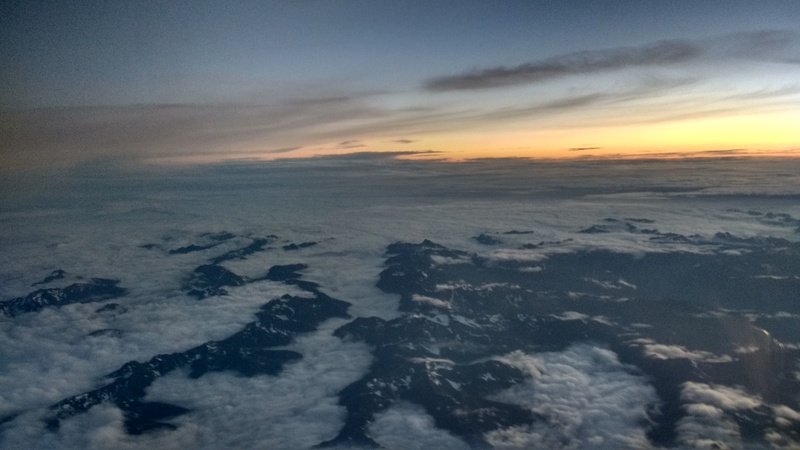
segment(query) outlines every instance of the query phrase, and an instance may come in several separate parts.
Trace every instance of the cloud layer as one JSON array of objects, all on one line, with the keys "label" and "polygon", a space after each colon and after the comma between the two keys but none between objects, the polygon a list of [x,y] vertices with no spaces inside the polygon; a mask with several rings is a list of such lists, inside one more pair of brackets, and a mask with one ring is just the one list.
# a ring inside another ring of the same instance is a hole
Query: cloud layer
[{"label": "cloud layer", "polygon": [[[738,236],[770,236],[797,240],[799,169],[792,161],[668,161],[537,163],[520,160],[468,162],[458,165],[388,160],[365,155],[263,164],[236,164],[154,171],[69,172],[68,178],[48,180],[57,188],[43,189],[40,177],[29,181],[40,189],[24,202],[0,197],[0,220],[6,231],[0,239],[6,257],[0,261],[0,300],[22,296],[42,286],[31,286],[61,267],[72,276],[116,278],[131,292],[126,297],[109,301],[121,305],[98,313],[101,304],[78,304],[0,319],[0,418],[20,414],[0,427],[0,445],[12,448],[123,448],[304,447],[333,438],[345,414],[336,401],[337,392],[364,373],[372,360],[367,346],[334,338],[330,333],[343,322],[331,322],[287,348],[305,355],[282,376],[243,379],[227,372],[192,380],[177,372],[154,382],[146,400],[172,402],[192,407],[194,411],[176,420],[178,431],[133,438],[123,434],[123,418],[117,408],[101,407],[64,422],[59,433],[46,432],[41,421],[44,408],[60,399],[96,388],[103,376],[130,360],[145,361],[155,354],[182,351],[209,340],[224,339],[251,321],[260,304],[284,294],[301,295],[298,289],[267,281],[230,288],[228,296],[194,300],[179,289],[190,270],[214,257],[247,245],[253,236],[279,235],[272,248],[224,265],[241,276],[257,277],[274,264],[308,263],[304,278],[319,283],[329,295],[354,303],[349,312],[356,317],[396,317],[398,299],[375,288],[388,242],[430,239],[499,259],[530,257],[530,271],[541,266],[549,254],[602,248],[636,255],[662,248],[696,252],[698,245],[680,242],[653,245],[648,235],[631,233],[605,218],[624,218],[641,228],[658,228],[661,232],[710,237],[722,229]],[[607,350],[581,344],[563,352],[507,355],[532,375],[531,382],[505,394],[554,420],[492,436],[498,444],[569,441],[575,447],[639,447],[643,434],[634,425],[653,403],[652,388]],[[679,428],[685,441],[711,436],[715,426],[735,444],[740,436],[726,434],[734,414],[760,404],[790,425],[799,419],[795,407],[769,404],[738,388],[697,383],[683,386],[687,417]],[[431,418],[412,406],[400,405],[381,414],[370,428],[376,440],[390,447],[409,435],[446,448],[461,448],[462,442],[432,426]],[[650,350],[665,358],[688,358],[701,365],[720,356],[666,343]],[[436,300],[448,301],[452,288],[490,289],[486,279],[442,286]],[[183,254],[168,251],[208,244],[209,232],[237,236],[214,247]],[[499,247],[483,245],[471,238],[485,232],[503,242]],[[283,251],[283,245],[314,240],[317,245],[293,251]],[[606,224],[607,234],[579,233],[593,223]],[[770,313],[784,318],[787,332],[795,330],[792,313]],[[792,281],[795,274],[774,273],[776,283]],[[91,334],[102,329],[118,329],[121,334]],[[787,433],[776,421],[776,440]],[[304,423],[315,423],[314,432],[298,427]],[[436,262],[457,266],[456,258]],[[51,284],[75,282],[69,277]],[[528,243],[539,247],[518,249]]]}]

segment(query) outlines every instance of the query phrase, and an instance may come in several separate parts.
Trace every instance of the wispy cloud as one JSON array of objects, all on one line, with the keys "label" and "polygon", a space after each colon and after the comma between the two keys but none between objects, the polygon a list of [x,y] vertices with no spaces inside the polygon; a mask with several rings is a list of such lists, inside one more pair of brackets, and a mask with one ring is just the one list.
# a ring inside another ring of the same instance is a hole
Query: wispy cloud
[{"label": "wispy cloud", "polygon": [[265,153],[273,154],[288,153],[299,149],[303,147],[300,146],[297,146],[293,147],[287,147],[269,150],[266,150]]},{"label": "wispy cloud", "polygon": [[623,153],[591,154],[583,155],[577,159],[593,160],[650,159],[732,159],[736,158],[738,159],[759,156],[779,156],[783,157],[792,156],[796,156],[800,153],[800,149],[789,148],[781,150],[772,150],[740,148],[733,149],[724,149],[689,151],[663,152],[631,152]]},{"label": "wispy cloud", "polygon": [[348,141],[343,141],[338,143],[336,147],[338,149],[346,149],[364,147],[365,145],[359,140],[346,140]]},{"label": "wispy cloud", "polygon": [[44,109],[0,114],[0,166],[7,170],[41,166],[67,166],[91,160],[136,160],[146,158],[164,158],[219,154],[235,155],[288,153],[322,138],[317,127],[326,126],[325,134],[349,121],[373,119],[381,113],[356,98],[344,97],[261,105],[217,104],[137,105],[133,106],[59,109]]},{"label": "wispy cloud", "polygon": [[750,59],[768,59],[780,62],[791,63],[800,56],[796,53],[799,35],[795,32],[786,30],[760,30],[762,31],[735,33],[710,39],[707,45],[720,55]]},{"label": "wispy cloud", "polygon": [[316,159],[323,159],[345,161],[372,161],[397,159],[398,157],[409,156],[425,156],[440,155],[441,152],[429,150],[422,150],[420,151],[367,151],[353,152],[342,154],[321,154],[313,156]]},{"label": "wispy cloud", "polygon": [[690,41],[671,40],[658,42],[640,47],[624,47],[593,51],[583,51],[561,55],[512,67],[497,67],[460,74],[435,78],[425,83],[425,88],[430,91],[474,90],[539,82],[576,74],[588,74],[636,66],[666,65],[691,60],[702,54],[702,48]]},{"label": "wispy cloud", "polygon": [[[554,114],[598,107],[607,108],[617,106],[622,106],[635,102],[648,101],[685,88],[693,84],[695,80],[682,79],[680,80],[651,80],[623,89],[606,90],[576,94],[571,93],[549,100],[537,100],[525,105],[495,109],[478,110],[460,117],[460,121],[473,121],[477,124],[492,122],[499,122],[504,123],[510,120],[540,116],[546,116]],[[623,117],[626,122],[643,120],[640,118],[634,119]],[[614,115],[603,120],[608,121],[616,120],[618,116]]]},{"label": "wispy cloud", "polygon": [[508,67],[501,66],[434,78],[423,84],[426,90],[434,92],[476,90],[542,82],[574,75],[587,75],[635,67],[665,66],[694,61],[704,56],[755,59],[773,59],[791,64],[797,57],[780,54],[782,50],[790,49],[796,40],[795,33],[783,31],[761,31],[750,33],[738,33],[709,40],[664,40],[641,46],[632,46],[574,52]]},{"label": "wispy cloud", "polygon": [[602,149],[602,147],[572,147],[574,148],[569,148],[568,151],[573,152],[587,151],[596,150]]},{"label": "wispy cloud", "polygon": [[[570,53],[508,67],[493,68],[428,80],[423,91],[405,92],[355,92],[345,95],[331,87],[313,93],[317,98],[262,99],[264,103],[146,104],[110,107],[43,109],[0,113],[0,172],[47,168],[56,169],[88,162],[114,164],[140,160],[187,161],[237,160],[305,156],[328,151],[341,153],[378,142],[391,146],[419,143],[426,135],[461,132],[467,129],[490,130],[495,125],[511,128],[535,120],[542,131],[554,126],[584,127],[642,125],[742,114],[795,111],[800,103],[800,86],[790,78],[779,84],[761,80],[729,90],[708,84],[717,73],[689,70],[682,73],[649,73],[611,85],[587,85],[568,90],[552,89],[542,95],[477,103],[466,98],[450,103],[437,102],[445,96],[431,96],[429,92],[448,91],[470,92],[496,87],[537,83],[575,75],[591,75],[629,68],[677,67],[716,61],[742,59],[786,64],[800,60],[800,48],[797,33],[773,31],[722,36],[703,40],[669,40],[639,46]],[[596,150],[584,146],[568,149],[574,152]]]}]

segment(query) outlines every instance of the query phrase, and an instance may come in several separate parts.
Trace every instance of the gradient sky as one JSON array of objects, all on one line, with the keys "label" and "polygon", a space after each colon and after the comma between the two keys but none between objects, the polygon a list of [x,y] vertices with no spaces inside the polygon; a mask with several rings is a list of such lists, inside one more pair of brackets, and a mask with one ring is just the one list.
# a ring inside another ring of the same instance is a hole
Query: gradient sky
[{"label": "gradient sky", "polygon": [[496,156],[551,157],[800,154],[800,1],[772,1],[405,1],[399,2],[315,0],[271,1],[96,1],[66,2],[6,0],[0,4],[0,159],[3,170],[65,166],[96,161],[201,162],[248,158],[264,159],[360,152],[422,152],[415,157],[458,159]]}]

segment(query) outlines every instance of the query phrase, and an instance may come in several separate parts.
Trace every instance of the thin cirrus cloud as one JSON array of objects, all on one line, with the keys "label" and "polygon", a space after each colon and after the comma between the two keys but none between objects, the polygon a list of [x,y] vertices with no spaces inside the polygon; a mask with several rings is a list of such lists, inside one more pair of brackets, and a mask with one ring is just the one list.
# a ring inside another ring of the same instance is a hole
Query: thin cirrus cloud
[{"label": "thin cirrus cloud", "polygon": [[226,152],[232,154],[287,154],[309,143],[309,135],[313,140],[315,128],[322,124],[333,125],[349,120],[364,120],[376,117],[376,111],[354,98],[342,98],[321,98],[314,101],[285,102],[271,105],[201,104],[136,105],[124,107],[41,109],[0,115],[0,163],[5,170],[43,166],[67,166],[90,160],[131,160],[151,158],[197,156]]},{"label": "thin cirrus cloud", "polygon": [[423,85],[427,91],[436,92],[477,90],[543,82],[574,75],[588,75],[635,67],[654,67],[687,63],[705,57],[771,58],[781,62],[792,63],[793,57],[780,56],[780,51],[790,47],[796,39],[795,33],[783,31],[763,31],[750,33],[738,33],[706,41],[700,40],[664,40],[640,46],[633,46],[568,53],[511,67],[496,67],[430,79]]},{"label": "thin cirrus cloud", "polygon": [[[536,100],[522,106],[479,109],[458,117],[458,120],[475,122],[476,125],[483,123],[506,123],[512,120],[551,115],[555,113],[561,113],[600,107],[618,107],[638,102],[650,100],[683,90],[694,84],[695,80],[651,80],[623,89],[617,89],[574,94],[566,94],[550,100]],[[621,118],[624,122],[629,123],[652,119],[644,115],[640,110],[639,117],[617,116],[606,117],[602,120],[607,123]],[[656,112],[656,117],[660,117],[664,113]],[[449,119],[456,119],[455,115]]]},{"label": "thin cirrus cloud", "polygon": [[[785,78],[725,79],[726,90],[712,81],[737,74],[723,62],[739,60],[770,62],[769,70],[794,67],[800,59],[800,42],[797,33],[786,31],[766,31],[725,35],[706,39],[660,41],[644,45],[567,53],[514,66],[493,68],[439,77],[423,82],[423,88],[409,91],[353,92],[347,95],[329,86],[316,97],[290,100],[265,99],[263,104],[228,102],[215,103],[149,104],[77,108],[53,108],[0,113],[0,172],[46,167],[66,167],[90,161],[189,160],[307,156],[327,152],[340,153],[357,149],[372,150],[376,140],[393,144],[416,144],[433,136],[490,133],[499,126],[512,131],[522,126],[544,130],[568,124],[572,127],[644,126],[747,114],[793,112],[800,102],[800,88],[790,70]],[[601,80],[568,90],[554,89],[535,97],[496,98],[457,96],[454,102],[444,103],[433,92],[471,93],[503,87],[529,85],[581,75],[589,79],[632,68],[649,69],[647,75],[605,86]],[[604,152],[619,143],[587,135],[580,140],[605,147]],[[712,149],[756,145],[748,142],[714,142]],[[574,152],[599,149],[577,147],[565,141],[550,145]],[[666,73],[658,71],[667,68],[692,69]]]}]

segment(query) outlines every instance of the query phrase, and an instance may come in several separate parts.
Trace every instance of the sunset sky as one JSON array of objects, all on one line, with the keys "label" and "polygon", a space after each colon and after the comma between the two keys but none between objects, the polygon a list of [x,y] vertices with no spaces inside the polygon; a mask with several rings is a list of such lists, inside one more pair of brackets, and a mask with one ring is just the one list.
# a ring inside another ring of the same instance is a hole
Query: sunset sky
[{"label": "sunset sky", "polygon": [[0,6],[0,168],[4,171],[91,163],[180,163],[285,158],[360,152],[393,152],[418,158],[459,159],[514,156],[535,158],[769,154],[800,155],[800,4],[797,0],[615,1],[230,1],[84,1],[78,2],[4,1]]}]

